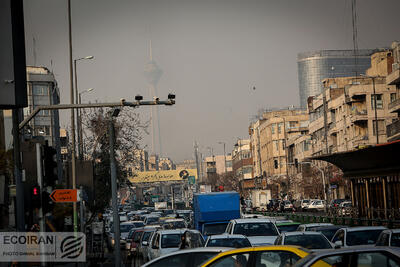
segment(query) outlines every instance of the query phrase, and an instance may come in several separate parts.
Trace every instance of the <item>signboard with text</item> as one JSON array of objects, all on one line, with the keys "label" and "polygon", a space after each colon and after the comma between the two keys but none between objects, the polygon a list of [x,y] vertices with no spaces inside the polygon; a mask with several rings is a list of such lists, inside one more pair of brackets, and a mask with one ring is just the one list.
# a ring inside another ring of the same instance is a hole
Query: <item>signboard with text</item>
[{"label": "signboard with text", "polygon": [[[155,182],[178,181],[183,181],[187,179],[187,177],[194,176],[196,180],[197,178],[197,170],[195,169],[187,169],[183,170],[169,170],[155,171],[139,172],[135,173],[135,176],[131,177],[128,178],[131,183],[138,183]],[[182,175],[183,173],[188,174],[186,175]]]},{"label": "signboard with text", "polygon": [[55,202],[75,202],[79,201],[78,196],[78,190],[76,189],[56,189],[50,194],[50,198]]},{"label": "signboard with text", "polygon": [[86,239],[85,234],[78,232],[77,233],[71,232],[0,232],[0,262],[11,262],[15,261],[20,262],[86,262]]}]

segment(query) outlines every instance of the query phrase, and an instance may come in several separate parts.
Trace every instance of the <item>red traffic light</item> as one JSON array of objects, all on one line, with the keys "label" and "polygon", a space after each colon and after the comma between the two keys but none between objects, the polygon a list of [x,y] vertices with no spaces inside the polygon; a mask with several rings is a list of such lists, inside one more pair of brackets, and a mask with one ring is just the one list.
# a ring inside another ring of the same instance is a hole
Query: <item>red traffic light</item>
[{"label": "red traffic light", "polygon": [[39,188],[38,187],[34,187],[33,190],[33,195],[35,196],[39,195]]}]

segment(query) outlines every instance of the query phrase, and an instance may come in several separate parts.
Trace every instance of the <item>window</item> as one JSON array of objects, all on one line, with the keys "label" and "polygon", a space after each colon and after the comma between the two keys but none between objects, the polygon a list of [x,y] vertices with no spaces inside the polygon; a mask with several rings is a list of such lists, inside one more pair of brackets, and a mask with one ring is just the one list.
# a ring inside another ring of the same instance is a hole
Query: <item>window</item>
[{"label": "window", "polygon": [[285,145],[285,141],[283,138],[281,141],[282,146],[282,150],[285,150],[286,146]]},{"label": "window", "polygon": [[278,140],[274,140],[273,142],[274,144],[275,150],[279,150],[279,145]]},{"label": "window", "polygon": [[363,231],[360,231],[348,232],[346,240],[346,244],[349,246],[364,245],[371,245],[375,244],[382,230],[367,230]]},{"label": "window", "polygon": [[296,126],[296,121],[290,121],[289,124],[290,129],[291,128],[295,128]]},{"label": "window", "polygon": [[179,234],[164,234],[162,235],[161,246],[163,248],[175,248],[179,247],[179,246],[181,242],[181,235]]},{"label": "window", "polygon": [[376,246],[389,246],[389,234],[387,233],[382,233],[379,237],[376,243]]},{"label": "window", "polygon": [[282,129],[283,123],[278,123],[278,133],[281,133],[282,131]]},{"label": "window", "polygon": [[241,234],[245,236],[275,236],[279,235],[274,224],[272,223],[239,223],[234,226],[234,229],[233,234]]},{"label": "window", "polygon": [[396,93],[391,93],[390,96],[390,102],[394,102],[396,99]]},{"label": "window", "polygon": [[261,251],[257,253],[255,262],[256,262],[255,266],[292,266],[301,258],[295,254],[291,252],[283,251]]},{"label": "window", "polygon": [[220,258],[216,261],[209,266],[211,267],[229,267],[234,266],[241,267],[245,267],[249,261],[250,255],[249,253],[239,253],[241,254],[236,254],[230,255]]},{"label": "window", "polygon": [[388,255],[385,254],[380,252],[366,252],[364,253],[358,253],[357,256],[357,265],[355,266],[371,266],[389,267],[400,266],[398,262],[397,262]]},{"label": "window", "polygon": [[34,84],[36,85],[32,85],[33,96],[34,95],[48,95],[48,86],[46,85]]},{"label": "window", "polygon": [[374,96],[376,97],[376,103],[377,109],[382,109],[383,107],[383,99],[382,94],[377,94],[375,95],[371,95],[371,106],[373,110],[375,107],[375,100]]},{"label": "window", "polygon": [[381,135],[385,134],[385,121],[383,120],[377,120],[379,121],[373,120],[373,133],[375,137],[377,133],[376,126],[378,126],[378,134]]},{"label": "window", "polygon": [[274,134],[275,133],[275,129],[276,125],[275,123],[273,124],[271,124],[271,134]]},{"label": "window", "polygon": [[391,237],[391,242],[390,242],[391,244],[390,245],[394,247],[400,247],[400,234],[398,233],[393,233]]},{"label": "window", "polygon": [[342,255],[338,255],[328,256],[324,257],[317,261],[312,265],[310,265],[314,267],[319,266],[326,266],[324,265],[331,266],[350,266],[349,263],[349,256],[348,254],[344,254]]}]

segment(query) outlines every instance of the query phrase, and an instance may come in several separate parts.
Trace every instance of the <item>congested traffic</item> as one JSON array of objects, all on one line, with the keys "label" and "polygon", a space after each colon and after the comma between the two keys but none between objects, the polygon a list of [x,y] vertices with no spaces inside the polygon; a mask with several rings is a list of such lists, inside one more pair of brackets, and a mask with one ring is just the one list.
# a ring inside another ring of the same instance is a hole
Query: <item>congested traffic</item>
[{"label": "congested traffic", "polygon": [[[277,217],[267,216],[262,213],[244,213],[239,204],[237,192],[219,192],[195,196],[193,208],[184,210],[158,209],[151,207],[143,207],[136,210],[133,205],[120,206],[119,216],[120,222],[120,248],[123,252],[127,263],[133,266],[244,266],[394,266],[400,266],[400,229],[388,229],[383,226],[365,226],[351,227],[344,225],[336,225],[329,223],[302,223],[287,219],[283,213]],[[115,237],[113,229],[113,214],[111,210],[107,210],[102,214],[107,236],[106,241],[108,251],[113,251],[115,247]]]}]

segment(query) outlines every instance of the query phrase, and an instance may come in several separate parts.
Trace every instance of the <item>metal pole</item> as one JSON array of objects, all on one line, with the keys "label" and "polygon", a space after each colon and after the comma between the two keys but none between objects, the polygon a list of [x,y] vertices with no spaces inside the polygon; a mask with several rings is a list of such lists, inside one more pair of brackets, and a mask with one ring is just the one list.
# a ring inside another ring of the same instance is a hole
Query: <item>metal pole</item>
[{"label": "metal pole", "polygon": [[227,164],[226,159],[226,145],[224,141],[223,145],[224,151],[224,161],[225,171],[225,175],[227,173],[227,169],[226,162]]},{"label": "metal pole", "polygon": [[83,233],[85,233],[84,220],[84,208],[83,191],[83,186],[80,186],[80,193],[79,191],[80,195],[80,231]]},{"label": "metal pole", "polygon": [[[43,179],[42,164],[41,145],[38,143],[36,143],[36,151],[37,171],[37,182],[39,186],[40,190],[39,195],[40,193],[41,205],[38,211],[39,222],[41,237],[43,232],[45,232],[45,219],[43,215],[43,204],[42,193],[44,189],[43,188]],[[44,254],[42,255],[41,256],[41,266],[45,266],[45,258]],[[41,242],[40,245],[40,250],[41,252],[45,252],[45,250],[43,242]]]},{"label": "metal pole", "polygon": [[[73,75],[73,71],[72,48],[72,41],[71,18],[71,0],[68,0],[68,20],[69,42],[69,48],[70,82],[70,96],[71,104],[74,104],[74,96]],[[75,137],[75,122],[74,109],[71,109],[71,139],[72,143],[71,152],[71,158],[72,180],[72,189],[76,189],[76,160],[75,156],[76,152],[75,150],[76,146]],[[77,206],[76,202],[73,202],[73,227],[75,233],[78,229],[77,220]]]},{"label": "metal pole", "polygon": [[109,132],[110,154],[110,159],[111,179],[112,199],[114,230],[114,237],[115,243],[114,241],[115,257],[115,266],[119,267],[121,264],[120,238],[120,224],[118,211],[117,194],[117,174],[115,158],[114,147],[114,141],[115,135],[114,122],[111,116],[109,124]]},{"label": "metal pole", "polygon": [[[77,130],[76,128],[77,134],[77,141],[78,155],[78,159],[82,160],[81,155],[82,155],[80,143],[80,128],[79,123],[80,125],[80,120],[79,113],[80,109],[76,109],[76,115],[77,121],[76,119],[76,124]],[[79,98],[77,80],[77,61],[78,60],[74,59],[74,80],[75,98],[75,103],[78,104],[79,104]]]},{"label": "metal pole", "polygon": [[[80,155],[80,159],[83,160],[84,158],[84,151],[83,136],[82,119],[82,114],[81,109],[78,109],[78,115],[79,129],[78,127],[79,139]],[[82,93],[79,93],[79,104],[81,104],[81,97]]]},{"label": "metal pole", "polygon": [[376,137],[376,143],[379,144],[379,131],[378,127],[377,112],[377,104],[376,100],[377,96],[376,97],[375,82],[375,78],[373,77],[371,77],[373,84],[374,103],[375,122],[375,129],[376,133],[375,131]]},{"label": "metal pole", "polygon": [[13,121],[13,140],[14,168],[14,172],[16,188],[16,205],[17,211],[16,215],[17,223],[16,221],[17,231],[21,232],[25,232],[25,221],[24,198],[24,185],[22,181],[22,175],[21,170],[22,168],[20,150],[20,143],[19,126],[18,128],[19,122],[19,109],[13,109],[13,113],[12,117]]}]

